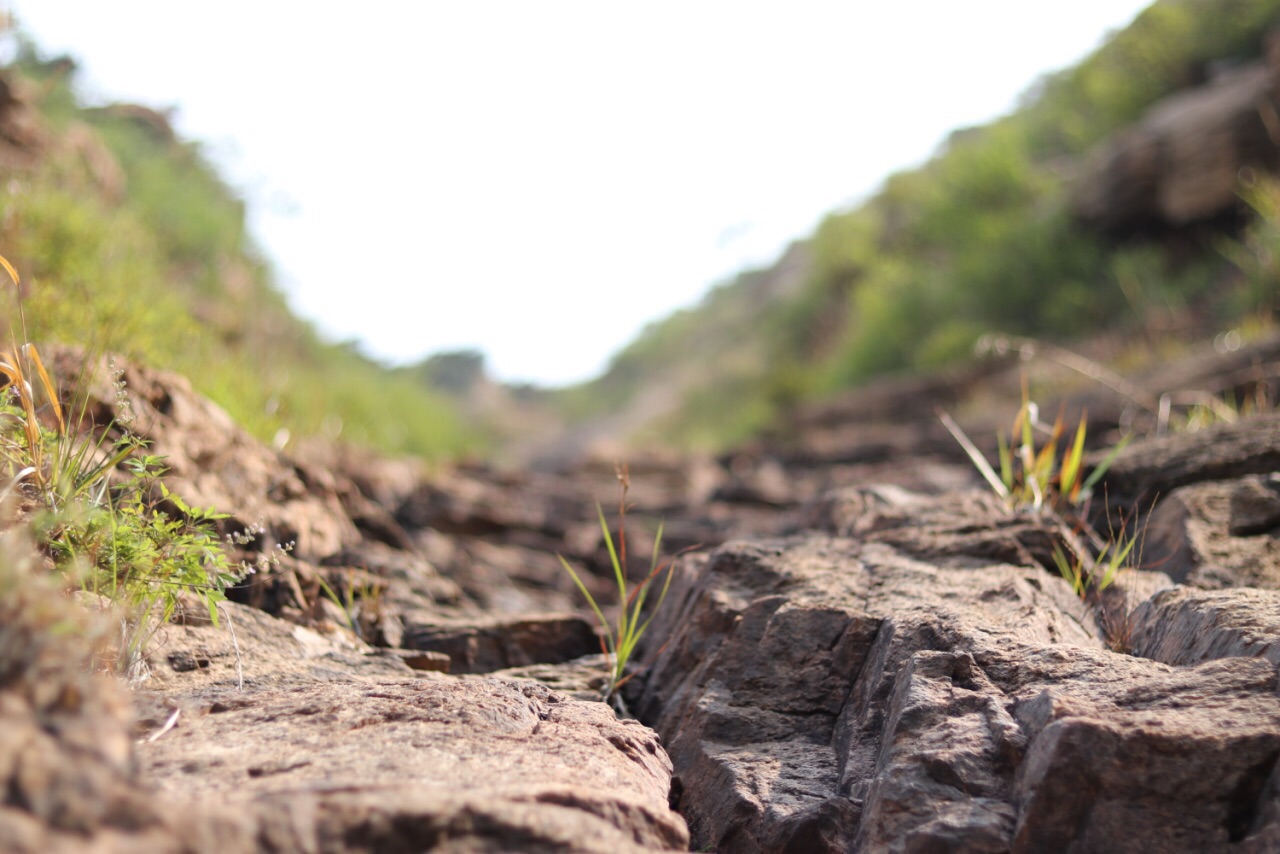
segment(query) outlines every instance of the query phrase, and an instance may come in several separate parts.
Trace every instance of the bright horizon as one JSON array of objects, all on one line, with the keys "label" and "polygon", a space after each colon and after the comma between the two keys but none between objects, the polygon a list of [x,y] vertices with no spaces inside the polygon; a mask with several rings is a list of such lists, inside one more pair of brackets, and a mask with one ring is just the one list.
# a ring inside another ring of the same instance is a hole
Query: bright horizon
[{"label": "bright horizon", "polygon": [[490,372],[503,381],[561,385],[594,377],[648,323],[697,302],[710,287],[749,267],[767,265],[831,211],[870,196],[889,174],[924,162],[952,131],[1004,115],[1040,76],[1078,62],[1149,4],[1090,0],[1052,7],[1008,1],[902,4],[872,10],[833,2],[646,4],[642,10],[593,2],[422,4],[369,0],[348,15],[234,0],[210,8],[147,0],[0,0],[45,54],[68,53],[80,63],[81,93],[91,100],[128,100],[159,108],[178,106],[174,124],[184,137],[196,139],[248,204],[250,231],[271,261],[291,306],[331,340],[357,339],[368,354],[396,364],[463,347],[483,350]]}]

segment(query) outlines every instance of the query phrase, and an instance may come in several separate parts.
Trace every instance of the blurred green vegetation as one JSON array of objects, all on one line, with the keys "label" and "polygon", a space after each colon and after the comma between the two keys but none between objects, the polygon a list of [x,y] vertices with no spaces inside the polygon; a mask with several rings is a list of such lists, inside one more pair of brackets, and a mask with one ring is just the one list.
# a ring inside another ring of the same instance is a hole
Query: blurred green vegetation
[{"label": "blurred green vegetation", "polygon": [[[418,382],[366,358],[352,346],[324,343],[310,326],[293,315],[272,283],[269,269],[246,233],[244,204],[210,165],[197,144],[176,139],[162,114],[127,106],[88,108],[79,102],[74,87],[75,64],[66,58],[44,59],[26,42],[8,75],[24,80],[47,131],[34,167],[8,171],[0,188],[0,244],[22,273],[26,331],[12,330],[17,340],[58,341],[114,352],[187,375],[197,389],[219,403],[242,425],[266,441],[318,435],[393,452],[440,458],[479,449],[481,440],[464,426],[453,405]],[[11,288],[0,307],[11,324],[18,318]]]},{"label": "blurred green vegetation", "polygon": [[1210,61],[1258,58],[1268,29],[1280,23],[1280,0],[1159,0],[1078,66],[1045,77],[1023,96],[1017,111],[989,125],[955,132],[927,164],[889,178],[876,195],[854,209],[831,213],[801,247],[807,255],[807,271],[800,286],[779,289],[763,306],[751,283],[778,271],[752,271],[712,292],[702,303],[649,328],[614,360],[605,376],[567,395],[577,412],[619,407],[650,384],[664,384],[682,400],[659,422],[662,434],[688,444],[718,447],[765,428],[797,402],[827,396],[887,373],[925,370],[968,358],[981,334],[998,331],[1062,341],[1108,329],[1135,327],[1193,314],[1205,325],[1232,323],[1275,307],[1280,203],[1275,184],[1258,185],[1249,201],[1262,218],[1239,240],[1204,234],[1183,234],[1176,251],[1158,242],[1109,243],[1072,222],[1067,212],[1067,182],[1077,158],[1167,94],[1204,81]]},{"label": "blurred green vegetation", "polygon": [[[1280,296],[1280,189],[1265,180],[1246,190],[1257,219],[1236,234],[1187,233],[1177,243],[1107,242],[1074,223],[1067,213],[1067,181],[1084,153],[1167,94],[1204,81],[1210,61],[1257,58],[1268,29],[1280,20],[1280,0],[1160,0],[1078,66],[1044,77],[1024,95],[1016,112],[987,126],[958,131],[921,167],[890,177],[873,197],[854,208],[833,213],[771,268],[747,271],[715,288],[699,303],[645,329],[595,381],[556,393],[554,402],[569,421],[614,418],[663,443],[716,449],[759,433],[796,405],[848,390],[878,375],[926,370],[968,358],[978,337],[994,330],[1062,342],[1109,328],[1175,327],[1191,316],[1207,326],[1270,314]],[[246,232],[243,202],[217,176],[197,144],[176,139],[161,115],[125,107],[87,108],[76,99],[73,62],[41,58],[27,47],[16,70],[34,83],[43,119],[64,144],[50,146],[35,168],[9,176],[0,189],[0,239],[24,274],[28,340],[58,339],[111,350],[183,373],[259,437],[321,435],[434,458],[482,449],[484,441],[460,422],[461,391],[477,383],[479,353],[444,354],[412,369],[386,370],[349,345],[327,344],[291,313]]]}]

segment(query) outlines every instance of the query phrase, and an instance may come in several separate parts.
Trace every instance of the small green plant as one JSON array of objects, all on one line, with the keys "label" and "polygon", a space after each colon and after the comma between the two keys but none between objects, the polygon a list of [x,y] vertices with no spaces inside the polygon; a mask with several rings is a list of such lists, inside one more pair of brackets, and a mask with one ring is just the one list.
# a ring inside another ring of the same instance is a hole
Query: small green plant
[{"label": "small green plant", "polygon": [[[1023,400],[1008,437],[997,433],[997,441],[1000,472],[996,472],[982,453],[947,413],[939,412],[940,420],[961,446],[990,487],[1011,508],[1029,507],[1038,511],[1047,505],[1052,509],[1080,505],[1090,497],[1094,487],[1130,440],[1127,436],[1115,445],[1087,477],[1082,477],[1088,414],[1082,414],[1073,436],[1059,454],[1059,447],[1067,433],[1061,413],[1050,428],[1039,421],[1037,405],[1030,400],[1024,378]],[[1037,449],[1036,431],[1047,434],[1049,438]]]},{"label": "small green plant", "polygon": [[1103,592],[1113,584],[1121,571],[1127,566],[1127,560],[1138,538],[1121,536],[1105,542],[1097,556],[1092,559],[1092,568],[1086,568],[1084,561],[1080,556],[1073,554],[1069,557],[1060,546],[1055,546],[1053,558],[1059,572],[1081,599],[1087,599]]},{"label": "small green plant", "polygon": [[[666,597],[674,570],[674,558],[664,561],[659,559],[663,527],[660,523],[656,533],[648,574],[633,588],[629,588],[626,573],[627,560],[626,517],[628,507],[625,499],[629,488],[629,473],[624,463],[617,470],[621,493],[618,512],[617,547],[611,534],[602,508],[597,504],[598,517],[618,588],[618,617],[612,625],[580,576],[563,556],[556,555],[592,609],[601,630],[601,645],[609,667],[608,682],[604,695],[606,700],[613,698],[619,688],[635,674],[627,674],[627,667],[637,646]],[[647,619],[641,620],[649,590],[659,577],[665,576],[661,590]]]},{"label": "small green plant", "polygon": [[[123,608],[127,614],[115,667],[135,674],[150,635],[173,616],[181,598],[193,594],[207,605],[212,623],[218,623],[217,605],[229,587],[253,569],[230,563],[217,532],[218,522],[227,517],[210,509],[191,507],[159,481],[164,469],[161,457],[143,454],[145,443],[115,422],[101,429],[77,430],[77,426],[89,423],[87,395],[73,418],[68,421],[57,391],[34,344],[26,343],[0,355],[0,470],[7,479],[0,496],[17,504],[0,522],[6,529],[22,525],[30,529],[36,544],[69,580]],[[18,286],[18,274],[2,256],[0,264]],[[118,404],[125,394],[122,377],[114,378]],[[121,409],[122,422],[130,417]]]},{"label": "small green plant", "polygon": [[[1129,605],[1103,601],[1102,595],[1130,565],[1130,557],[1141,536],[1112,530],[1105,541],[1084,519],[1079,507],[1089,500],[1093,488],[1128,442],[1128,436],[1111,449],[1087,477],[1082,476],[1087,417],[1083,414],[1069,442],[1062,444],[1067,434],[1061,414],[1051,428],[1039,423],[1037,407],[1030,399],[1024,379],[1022,404],[1008,438],[998,434],[999,474],[945,411],[938,415],[991,487],[1010,509],[1030,508],[1055,520],[1065,544],[1054,545],[1053,566],[1080,599],[1098,607],[1099,622],[1110,647],[1117,650],[1127,650],[1132,629]],[[1081,546],[1065,533],[1071,527],[1086,542]],[[1038,449],[1035,443],[1037,430],[1049,436]]]},{"label": "small green plant", "polygon": [[1059,573],[1080,599],[1094,607],[1099,627],[1109,647],[1116,652],[1131,652],[1134,627],[1133,613],[1135,606],[1130,589],[1121,590],[1117,596],[1103,596],[1124,573],[1142,565],[1142,531],[1122,524],[1117,532],[1108,517],[1109,534],[1105,541],[1090,527],[1082,531],[1088,541],[1084,548],[1092,547],[1092,555],[1078,551],[1083,547],[1069,540],[1065,550],[1062,545],[1055,546],[1053,560]]}]

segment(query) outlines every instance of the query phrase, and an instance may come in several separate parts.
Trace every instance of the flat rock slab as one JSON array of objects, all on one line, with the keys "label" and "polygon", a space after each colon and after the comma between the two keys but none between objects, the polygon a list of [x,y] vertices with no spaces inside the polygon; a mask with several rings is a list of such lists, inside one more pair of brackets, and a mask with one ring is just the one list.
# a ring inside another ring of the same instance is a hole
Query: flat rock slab
[{"label": "flat rock slab", "polygon": [[619,721],[605,704],[575,701],[536,683],[442,677],[382,682],[333,682],[268,692],[205,694],[198,706],[185,708],[175,728],[139,748],[144,780],[154,783],[172,800],[215,800],[244,815],[273,816],[269,834],[283,850],[329,850],[340,840],[345,850],[533,850],[555,848],[589,851],[682,849],[689,839],[682,819],[668,808],[671,764],[653,732],[635,721]]},{"label": "flat rock slab", "polygon": [[413,675],[413,669],[398,656],[371,648],[347,632],[336,630],[326,633],[282,620],[257,609],[226,600],[218,605],[219,624],[214,626],[203,608],[190,609],[186,624],[165,625],[152,637],[148,654],[149,674],[141,686],[149,692],[188,696],[209,689],[231,688],[253,690],[310,684],[318,681],[405,678]]},{"label": "flat rock slab", "polygon": [[[136,694],[138,779],[132,785],[160,805],[153,812],[183,816],[176,824],[150,817],[156,829],[145,850],[164,850],[179,843],[207,852],[294,851],[544,850],[617,851],[681,849],[689,840],[684,820],[670,809],[671,763],[654,732],[634,721],[619,721],[607,705],[573,698],[534,682],[413,672],[398,655],[379,654],[344,632],[319,633],[235,603],[223,603],[217,628],[197,611],[186,624],[168,626],[153,639],[150,678]],[[104,850],[132,850],[138,839],[132,836],[101,844]]]}]

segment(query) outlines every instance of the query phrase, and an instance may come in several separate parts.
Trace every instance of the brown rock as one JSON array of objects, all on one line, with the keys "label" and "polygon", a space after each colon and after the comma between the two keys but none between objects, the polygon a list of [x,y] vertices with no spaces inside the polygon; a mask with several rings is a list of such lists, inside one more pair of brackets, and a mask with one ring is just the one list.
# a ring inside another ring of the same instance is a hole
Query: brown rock
[{"label": "brown rock", "polygon": [[1018,769],[1014,796],[1020,810],[1013,851],[1026,852],[1080,850],[1125,852],[1222,850],[1260,831],[1253,820],[1269,799],[1265,788],[1280,756],[1280,703],[1276,702],[1276,665],[1263,659],[1226,659],[1183,670],[1153,665],[1131,669],[1124,682],[1093,676],[1050,689],[1019,704],[1014,713],[1030,739],[1024,760]]},{"label": "brown rock", "polygon": [[1156,506],[1139,529],[1141,547],[1138,551],[1143,566],[1165,572],[1175,581],[1208,589],[1245,586],[1280,590],[1280,542],[1275,535],[1276,527],[1270,523],[1273,496],[1269,477],[1251,476],[1234,480],[1201,482],[1175,489]]},{"label": "brown rock", "polygon": [[1265,478],[1257,477],[1240,479],[1231,493],[1230,498],[1228,533],[1235,538],[1268,533],[1280,528],[1280,480],[1274,472]]},{"label": "brown rock", "polygon": [[[1095,494],[1107,496],[1108,505],[1119,510],[1112,516],[1132,519],[1136,512],[1148,513],[1158,501],[1168,497],[1179,487],[1199,482],[1234,479],[1250,475],[1268,475],[1280,468],[1280,413],[1272,412],[1190,433],[1183,433],[1163,438],[1133,442],[1120,453],[1096,489]],[[1096,457],[1091,460],[1095,464],[1101,460]]]},{"label": "brown rock", "polygon": [[1173,665],[1188,665],[1221,658],[1244,657],[1262,657],[1280,666],[1280,591],[1247,589],[1204,591],[1181,587],[1164,591],[1142,604],[1133,615],[1133,654]]},{"label": "brown rock", "polygon": [[600,643],[592,624],[577,615],[529,615],[519,618],[469,620],[465,624],[415,623],[411,614],[404,641],[408,649],[430,651],[447,654],[451,661],[450,672],[457,674],[485,673],[508,668],[536,664],[564,662],[600,651]]},{"label": "brown rock", "polygon": [[924,496],[890,485],[835,490],[820,497],[808,510],[805,519],[812,529],[893,545],[905,554],[934,563],[952,565],[996,562],[1053,567],[1053,549],[1071,534],[1050,515],[1031,512],[1009,512],[991,492],[967,492],[937,497]]},{"label": "brown rock", "polygon": [[[887,546],[816,537],[803,540],[727,545],[701,566],[685,566],[673,598],[652,631],[669,642],[647,675],[635,709],[663,733],[683,784],[682,811],[690,823],[695,844],[771,850],[802,844],[809,850],[847,850],[859,828],[859,796],[846,794],[875,778],[875,760],[894,674],[916,650],[1061,641],[1101,647],[1082,608],[1061,581],[1039,571],[999,565],[945,571],[906,557]],[[938,803],[917,793],[920,811],[932,811]]]},{"label": "brown rock", "polygon": [[734,544],[686,565],[675,593],[651,630],[665,647],[631,699],[638,713],[663,734],[684,790],[680,805],[697,845],[734,850],[876,851],[887,850],[1138,850],[1158,839],[1160,850],[1212,850],[1235,841],[1258,845],[1273,832],[1271,774],[1280,753],[1280,708],[1274,663],[1236,658],[1184,669],[1108,651],[1091,616],[1060,579],[1040,568],[1000,564],[982,555],[1019,553],[1019,537],[1035,524],[995,512],[977,497],[903,501],[847,492],[868,511],[865,518],[836,501],[831,521],[857,539],[821,537]]},{"label": "brown rock", "polygon": [[263,850],[538,850],[627,851],[684,849],[688,838],[683,821],[667,807],[671,765],[653,733],[634,721],[618,721],[605,704],[574,701],[538,685],[487,680],[461,681],[442,676],[411,681],[324,683],[282,691],[208,694],[196,709],[188,707],[177,727],[139,750],[144,773],[174,799],[215,800],[254,819]]},{"label": "brown rock", "polygon": [[163,809],[139,781],[130,731],[131,723],[127,695],[120,684],[96,671],[104,655],[109,655],[104,628],[50,585],[39,562],[7,532],[0,539],[0,850],[20,854],[84,850],[89,839],[111,838],[118,842],[101,846],[104,851],[129,851],[156,830],[161,838],[174,838],[163,832]]},{"label": "brown rock", "polygon": [[214,626],[197,610],[191,624],[166,625],[152,638],[147,659],[151,671],[144,685],[149,691],[163,691],[174,695],[198,693],[218,689],[261,689],[309,684],[322,681],[406,678],[414,672],[395,655],[382,655],[349,633],[334,626],[327,633],[270,616],[260,610],[232,602],[219,604],[219,626]]},{"label": "brown rock", "polygon": [[256,542],[257,549],[293,542],[296,557],[317,561],[359,541],[359,534],[342,505],[337,480],[327,471],[304,467],[271,450],[240,429],[221,408],[194,392],[185,377],[119,361],[118,366],[129,397],[128,412],[118,413],[108,357],[102,357],[86,368],[81,351],[62,347],[48,354],[54,374],[67,380],[81,378],[79,391],[87,397],[86,412],[95,424],[107,425],[119,415],[132,418],[132,432],[151,443],[148,452],[165,458],[167,485],[189,504],[233,514],[230,526],[242,531],[260,523],[266,529]]},{"label": "brown rock", "polygon": [[1156,225],[1177,226],[1208,219],[1235,209],[1239,203],[1238,186],[1242,169],[1271,170],[1277,163],[1275,103],[1280,102],[1280,88],[1274,67],[1259,63],[1225,73],[1209,84],[1172,95],[1153,106],[1139,123],[1123,130],[1094,150],[1077,178],[1071,202],[1075,216],[1103,231],[1123,233]]}]

